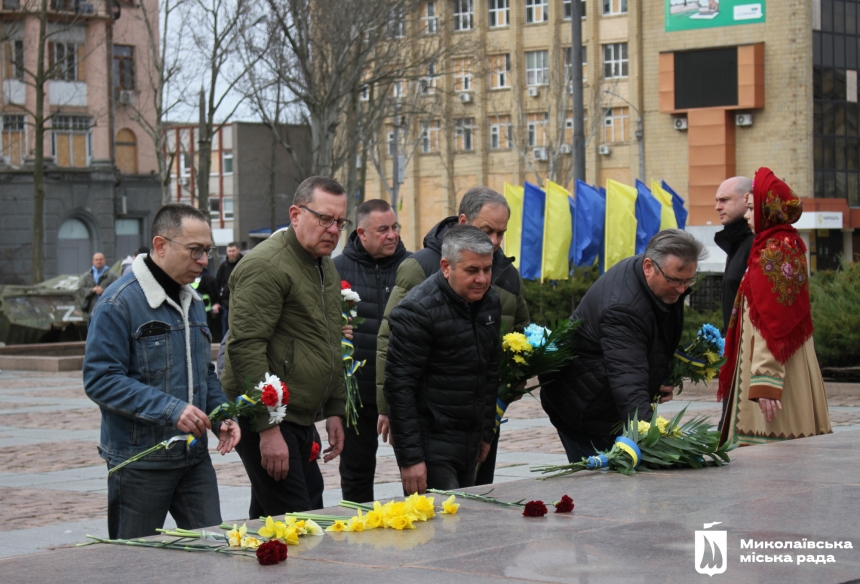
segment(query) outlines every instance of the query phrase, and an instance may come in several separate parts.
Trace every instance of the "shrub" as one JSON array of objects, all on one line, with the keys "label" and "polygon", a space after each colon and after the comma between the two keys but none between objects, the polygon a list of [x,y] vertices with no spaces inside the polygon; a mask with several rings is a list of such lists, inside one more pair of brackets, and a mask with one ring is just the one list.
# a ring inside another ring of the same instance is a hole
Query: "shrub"
[{"label": "shrub", "polygon": [[810,289],[815,348],[821,367],[831,367],[852,366],[860,364],[860,264],[843,261],[840,270],[833,272],[819,272],[810,279]]}]

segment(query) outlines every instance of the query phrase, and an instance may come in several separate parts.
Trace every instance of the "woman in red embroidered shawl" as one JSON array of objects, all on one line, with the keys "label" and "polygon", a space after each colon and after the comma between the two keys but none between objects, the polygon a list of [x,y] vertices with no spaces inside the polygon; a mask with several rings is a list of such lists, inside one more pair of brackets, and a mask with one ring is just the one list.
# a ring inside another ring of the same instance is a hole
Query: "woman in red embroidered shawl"
[{"label": "woman in red embroidered shawl", "polygon": [[721,371],[718,400],[728,395],[727,420],[722,429],[722,441],[750,445],[830,433],[831,428],[823,382],[813,346],[806,252],[806,246],[793,226],[802,214],[802,200],[767,168],[760,168],[756,173],[752,192],[747,198],[747,220],[756,234],[745,274],[736,298],[726,340],[727,362]]}]

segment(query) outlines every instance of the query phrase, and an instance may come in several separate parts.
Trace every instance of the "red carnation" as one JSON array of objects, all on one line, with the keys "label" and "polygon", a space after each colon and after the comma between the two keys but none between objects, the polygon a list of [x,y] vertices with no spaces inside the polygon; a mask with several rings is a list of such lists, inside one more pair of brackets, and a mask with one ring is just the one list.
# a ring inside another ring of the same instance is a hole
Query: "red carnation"
[{"label": "red carnation", "polygon": [[523,516],[530,517],[541,517],[545,515],[548,511],[546,505],[542,501],[538,500],[539,501],[530,501],[526,504],[523,512]]},{"label": "red carnation", "polygon": [[312,462],[318,458],[321,448],[320,444],[315,441],[312,444],[311,452],[309,462]]},{"label": "red carnation", "polygon": [[283,382],[281,382],[281,386],[283,395],[281,402],[281,405],[286,406],[288,405],[290,394],[289,396],[289,391],[287,385]]},{"label": "red carnation", "polygon": [[283,543],[277,540],[271,540],[260,545],[256,552],[256,554],[258,561],[261,565],[273,565],[285,560],[287,557],[287,546]]},{"label": "red carnation", "polygon": [[574,504],[572,499],[567,495],[563,495],[560,501],[555,504],[555,513],[567,513],[571,512],[574,508]]},{"label": "red carnation", "polygon": [[270,384],[266,384],[262,390],[261,396],[261,400],[266,407],[272,408],[278,406],[278,398],[277,393],[274,387]]},{"label": "red carnation", "polygon": [[351,286],[349,282],[345,280],[342,280],[341,283],[341,290],[350,289],[351,289]]}]

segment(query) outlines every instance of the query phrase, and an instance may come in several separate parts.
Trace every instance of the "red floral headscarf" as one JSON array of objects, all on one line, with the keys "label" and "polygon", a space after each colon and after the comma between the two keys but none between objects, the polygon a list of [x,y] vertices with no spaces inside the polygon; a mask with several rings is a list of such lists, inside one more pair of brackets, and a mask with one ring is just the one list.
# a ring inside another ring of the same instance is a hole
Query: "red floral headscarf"
[{"label": "red floral headscarf", "polygon": [[749,308],[751,322],[764,338],[768,349],[780,363],[784,363],[811,337],[813,330],[810,309],[806,247],[795,228],[790,225],[799,219],[803,211],[802,200],[768,168],[762,167],[756,173],[753,185],[753,215],[756,234],[744,277],[739,289],[727,334],[726,351],[727,362],[721,370],[718,400],[727,396],[735,374],[740,328],[738,324],[741,294]]}]

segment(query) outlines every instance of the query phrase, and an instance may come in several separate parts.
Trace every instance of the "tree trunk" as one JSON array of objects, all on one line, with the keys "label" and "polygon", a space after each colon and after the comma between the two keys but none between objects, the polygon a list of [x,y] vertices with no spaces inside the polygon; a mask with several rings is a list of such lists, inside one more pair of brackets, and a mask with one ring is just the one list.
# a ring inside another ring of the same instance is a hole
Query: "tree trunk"
[{"label": "tree trunk", "polygon": [[200,111],[199,127],[198,148],[198,176],[197,180],[198,192],[198,208],[205,214],[207,221],[211,224],[211,217],[209,209],[209,184],[211,165],[211,154],[212,150],[211,145],[210,126],[207,121],[205,98],[205,93],[201,88],[199,105]]},{"label": "tree trunk", "polygon": [[41,0],[40,13],[37,65],[35,84],[36,101],[35,120],[34,189],[32,252],[32,276],[34,285],[44,280],[44,251],[43,247],[44,231],[45,184],[44,167],[44,133],[45,129],[44,108],[46,73],[45,68],[45,53],[47,0]]},{"label": "tree trunk", "polygon": [[[357,228],[356,217],[356,208],[359,203],[356,198],[358,191],[358,171],[356,164],[358,157],[358,94],[354,91],[350,96],[346,120],[347,128],[347,142],[348,146],[346,191],[347,195],[347,217],[351,222],[351,229]],[[362,201],[364,198],[364,194],[362,191],[361,195]]]},{"label": "tree trunk", "polygon": [[276,151],[279,142],[275,133],[280,131],[280,128],[276,125],[272,135],[270,160],[269,193],[270,221],[270,228],[272,235],[277,230],[276,209]]}]

